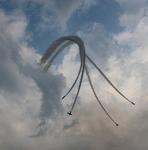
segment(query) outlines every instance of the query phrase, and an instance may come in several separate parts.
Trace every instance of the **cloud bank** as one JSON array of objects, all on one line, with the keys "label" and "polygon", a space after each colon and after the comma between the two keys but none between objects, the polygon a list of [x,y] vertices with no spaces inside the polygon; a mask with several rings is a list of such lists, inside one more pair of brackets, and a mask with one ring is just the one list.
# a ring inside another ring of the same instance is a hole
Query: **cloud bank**
[{"label": "cloud bank", "polygon": [[[120,5],[126,9],[120,17],[119,20],[120,25],[125,27],[122,31],[109,37],[103,27],[100,23],[93,23],[77,33],[86,41],[86,50],[91,56],[101,67],[112,81],[130,98],[136,102],[136,107],[132,106],[121,98],[98,74],[89,64],[91,74],[98,95],[114,118],[119,122],[120,126],[117,128],[110,122],[96,102],[85,78],[79,99],[72,118],[67,117],[66,112],[74,95],[70,95],[68,102],[61,102],[62,91],[73,81],[73,75],[79,64],[77,60],[77,47],[71,47],[69,52],[65,54],[61,65],[52,67],[50,72],[45,74],[37,64],[40,57],[36,50],[27,43],[30,36],[27,30],[28,21],[24,13],[15,11],[11,15],[1,10],[0,13],[0,99],[1,104],[0,109],[0,148],[4,150],[24,150],[41,150],[39,149],[48,150],[50,149],[55,150],[59,149],[64,150],[75,149],[80,150],[84,149],[89,150],[89,149],[96,150],[100,149],[105,150],[123,150],[127,149],[136,150],[146,150],[148,146],[147,141],[148,135],[147,131],[148,129],[147,125],[148,121],[147,114],[147,92],[148,61],[147,41],[148,27],[147,29],[148,22],[147,11],[138,18],[132,11],[128,11],[127,4],[130,3],[133,8],[132,2],[124,1],[118,1]],[[124,17],[130,18],[131,14],[136,22],[132,27],[130,21],[122,21]],[[143,1],[137,1],[140,7],[138,12],[148,4]],[[112,49],[107,51],[110,47]]]}]

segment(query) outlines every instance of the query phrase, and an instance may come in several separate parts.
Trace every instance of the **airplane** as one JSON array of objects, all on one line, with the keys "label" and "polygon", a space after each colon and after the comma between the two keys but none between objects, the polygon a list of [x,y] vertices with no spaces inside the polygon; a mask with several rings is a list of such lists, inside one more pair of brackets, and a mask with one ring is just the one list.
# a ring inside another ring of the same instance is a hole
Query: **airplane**
[{"label": "airplane", "polygon": [[72,113],[70,112],[66,113],[69,115],[72,115]]}]

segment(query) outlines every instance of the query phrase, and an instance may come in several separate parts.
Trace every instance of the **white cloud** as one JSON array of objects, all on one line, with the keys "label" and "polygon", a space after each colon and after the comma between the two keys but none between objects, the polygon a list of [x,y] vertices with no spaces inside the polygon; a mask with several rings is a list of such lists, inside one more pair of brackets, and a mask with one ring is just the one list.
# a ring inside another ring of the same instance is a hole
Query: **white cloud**
[{"label": "white cloud", "polygon": [[[26,29],[27,25],[27,21],[24,15],[15,16],[15,12],[11,14],[7,14],[1,10],[0,13],[0,51],[0,67],[1,71],[0,78],[0,100],[1,104],[0,111],[1,111],[0,118],[1,129],[0,136],[0,147],[5,150],[12,149],[34,149],[37,146],[32,147],[32,143],[28,144],[28,139],[30,135],[40,129],[38,128],[34,129],[40,121],[53,119],[54,114],[58,114],[58,112],[62,112],[62,105],[60,101],[61,97],[62,88],[60,87],[65,86],[63,75],[58,74],[54,75],[50,72],[50,76],[46,73],[42,72],[41,68],[37,65],[37,61],[39,61],[40,56],[33,48],[28,46],[26,39],[27,34]],[[19,30],[14,30],[17,28]]]},{"label": "white cloud", "polygon": [[[111,114],[121,125],[117,128],[110,122],[103,112],[98,106],[88,86],[88,82],[84,80],[83,87],[81,92],[80,99],[74,111],[74,115],[70,118],[57,112],[62,112],[62,106],[60,102],[61,93],[65,86],[65,81],[70,84],[73,75],[79,64],[75,58],[77,54],[75,53],[76,47],[72,47],[69,53],[65,55],[60,70],[63,74],[53,74],[43,73],[36,64],[40,56],[33,47],[30,47],[25,39],[27,21],[24,15],[15,18],[15,16],[6,14],[1,10],[0,15],[0,67],[1,71],[0,78],[0,100],[1,104],[0,109],[0,148],[4,150],[14,149],[43,150],[51,149],[55,150],[62,149],[86,149],[98,150],[98,148],[105,150],[109,149],[113,150],[117,149],[146,150],[148,146],[147,141],[148,136],[147,132],[147,88],[147,73],[148,67],[147,50],[148,46],[146,41],[147,35],[147,16],[143,16],[134,27],[131,32],[128,27],[120,33],[114,35],[113,39],[107,35],[105,29],[100,24],[95,23],[83,29],[79,34],[83,37],[87,44],[87,51],[91,56],[97,62],[113,82],[129,97],[136,102],[135,108],[126,102],[107,85],[104,80],[98,78],[98,74],[91,68],[91,73],[98,95],[106,106]],[[46,130],[46,135],[35,138],[28,138],[38,129],[40,135],[44,134]],[[16,35],[10,29],[6,30],[9,25],[19,29]],[[42,122],[43,126],[38,125],[39,115]],[[10,24],[9,22],[13,16],[14,18]],[[40,128],[34,128],[37,124]],[[56,118],[53,112],[57,113]],[[107,49],[111,46],[111,51]],[[101,58],[101,62],[96,60]],[[94,49],[92,53],[91,47]],[[47,121],[46,125],[43,121]]]},{"label": "white cloud", "polygon": [[[98,149],[98,147],[102,149],[140,149],[145,150],[148,146],[146,140],[148,136],[148,133],[143,134],[143,131],[147,131],[147,121],[148,121],[146,117],[147,111],[146,105],[147,101],[147,76],[148,64],[147,60],[148,52],[147,50],[148,46],[146,41],[147,37],[147,16],[143,16],[139,21],[135,27],[130,31],[128,27],[120,33],[114,35],[112,39],[107,39],[107,36],[101,40],[101,45],[105,44],[108,40],[111,46],[111,50],[115,47],[115,51],[111,51],[110,55],[91,55],[92,58],[97,60],[98,58],[106,56],[106,64],[101,64],[109,78],[122,90],[131,100],[136,102],[136,106],[133,107],[127,102],[118,95],[115,91],[102,81],[99,79],[95,70],[91,68],[91,74],[99,97],[103,102],[106,106],[112,116],[118,120],[120,125],[118,129],[114,129],[102,111],[98,111],[96,106],[95,99],[89,90],[88,85],[86,79],[83,83],[83,87],[81,91],[80,97],[80,101],[74,113],[75,113],[76,117],[78,116],[78,124],[73,127],[66,132],[73,135],[73,142],[67,141],[65,149],[68,147],[69,149],[69,142],[71,147],[83,149],[87,145],[88,149]],[[100,37],[98,36],[100,32],[98,32],[100,28],[96,28],[100,25],[95,23],[93,27],[88,29],[79,33],[85,39],[88,41],[86,51],[90,54],[96,54],[96,51],[92,52],[90,47],[94,47],[99,44],[97,42]],[[71,65],[74,66],[73,59],[68,59],[70,54],[66,54],[63,64],[67,64],[69,70]],[[73,76],[73,71],[69,71],[67,76],[69,80],[71,80],[69,77]],[[79,142],[79,147],[77,147],[78,141],[74,137],[81,139],[81,145]],[[102,53],[105,53],[107,46],[102,47]],[[104,32],[101,32],[101,37],[104,37]],[[78,131],[79,135],[74,135]],[[77,62],[74,63],[77,65]]]},{"label": "white cloud", "polygon": [[129,29],[130,30],[132,30],[138,23],[144,15],[147,15],[147,0],[129,0],[131,1],[125,0],[116,0],[121,6],[122,9],[123,7],[124,13],[122,13],[119,19],[120,21],[120,25]]},{"label": "white cloud", "polygon": [[[54,28],[62,29],[64,31],[66,30],[67,24],[70,18],[75,14],[79,12],[79,13],[83,13],[84,12],[98,3],[97,2],[96,0],[70,0],[72,1],[66,0],[59,0],[61,1],[55,0],[37,0],[39,1],[33,0],[15,0],[12,2],[16,5],[17,5],[22,8],[26,7],[27,8],[28,6],[32,8],[33,9],[37,6],[39,5],[41,9],[39,14],[38,14],[41,18],[41,19],[38,26],[40,31],[41,30],[46,31],[47,29],[51,29],[52,30]],[[36,10],[32,10],[35,11],[37,11]]]}]

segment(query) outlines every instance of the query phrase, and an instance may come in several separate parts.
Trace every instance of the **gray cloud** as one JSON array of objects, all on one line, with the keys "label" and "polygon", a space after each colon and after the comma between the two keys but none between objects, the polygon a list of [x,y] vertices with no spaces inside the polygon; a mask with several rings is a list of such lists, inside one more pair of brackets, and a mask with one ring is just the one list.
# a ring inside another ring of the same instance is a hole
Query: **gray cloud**
[{"label": "gray cloud", "polygon": [[[40,96],[34,99],[37,99],[34,108],[40,107],[36,115],[42,120],[52,119],[53,115],[62,112],[61,96],[62,88],[65,87],[64,78],[61,74],[53,75],[51,72],[49,76],[49,74],[44,72],[36,65],[32,63],[32,64],[26,59],[27,55],[32,49],[28,47],[25,43],[26,41],[21,42],[22,38],[20,36],[14,37],[9,30],[12,24],[14,25],[17,24],[17,28],[18,30],[14,33],[19,34],[19,28],[25,32],[26,26],[20,27],[18,23],[19,22],[25,23],[23,19],[19,19],[18,20],[18,16],[6,15],[1,9],[0,14],[0,21],[1,19],[0,30],[0,67],[1,71],[0,76],[0,92],[2,96],[1,101],[5,100],[8,105],[14,102],[17,107],[23,107],[21,104],[24,103],[24,108],[26,104],[27,106],[27,101],[33,101],[33,97],[38,95]],[[37,55],[32,51],[31,60],[33,63],[35,60]],[[4,107],[1,111],[7,112]],[[29,110],[32,114],[35,109]],[[25,34],[21,32],[21,36],[25,36]],[[27,97],[29,90],[31,95]],[[23,49],[27,50],[22,52]],[[22,18],[25,16],[20,16]],[[31,93],[32,90],[32,95]]]},{"label": "gray cloud", "polygon": [[78,124],[78,120],[71,120],[73,121],[69,124],[65,124],[63,128],[65,130],[69,129],[73,127]]}]

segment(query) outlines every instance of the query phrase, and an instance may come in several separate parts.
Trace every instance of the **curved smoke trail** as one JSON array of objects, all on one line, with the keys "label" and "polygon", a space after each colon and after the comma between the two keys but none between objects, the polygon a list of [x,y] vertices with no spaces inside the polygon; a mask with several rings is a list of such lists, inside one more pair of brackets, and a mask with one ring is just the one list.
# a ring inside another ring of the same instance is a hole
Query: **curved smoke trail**
[{"label": "curved smoke trail", "polygon": [[[84,74],[84,70],[85,71],[91,88],[96,99],[101,107],[105,113],[110,119],[110,120],[118,126],[118,125],[106,110],[101,102],[98,97],[93,86],[89,72],[87,67],[85,63],[85,58],[94,66],[105,79],[122,97],[129,102],[134,105],[135,105],[135,103],[131,101],[115,87],[115,86],[108,78],[103,72],[93,61],[85,52],[85,47],[83,41],[77,36],[70,35],[72,36],[68,36],[62,37],[54,41],[47,50],[44,54],[41,59],[40,64],[46,64],[44,67],[45,70],[47,71],[50,66],[54,60],[59,54],[65,48],[74,43],[76,43],[78,46],[79,48],[80,62],[81,60],[79,70],[75,80],[74,81],[72,85],[68,91],[62,98],[63,99],[68,95],[76,84],[80,76],[80,82],[79,80],[78,88],[76,94],[76,95],[72,104],[72,106],[69,112],[67,113],[70,115],[72,115],[72,112],[76,103],[80,90],[81,87]],[[53,56],[51,55],[54,53],[55,53]],[[49,58],[49,62],[48,60]]]}]

